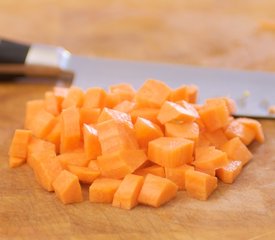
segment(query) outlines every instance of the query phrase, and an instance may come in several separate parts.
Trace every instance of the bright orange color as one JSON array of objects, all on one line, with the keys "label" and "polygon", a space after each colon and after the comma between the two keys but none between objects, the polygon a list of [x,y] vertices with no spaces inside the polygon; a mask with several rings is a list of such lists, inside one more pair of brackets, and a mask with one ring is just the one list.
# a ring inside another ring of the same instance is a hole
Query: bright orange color
[{"label": "bright orange color", "polygon": [[67,168],[67,170],[77,176],[80,182],[88,184],[91,184],[98,176],[99,178],[100,172],[98,171],[94,171],[88,168],[89,167],[84,167],[72,165],[68,165]]},{"label": "bright orange color", "polygon": [[185,177],[185,184],[188,195],[199,200],[207,200],[208,198],[211,194],[217,187],[217,178],[209,175],[208,174],[197,171],[187,171]]},{"label": "bright orange color", "polygon": [[66,170],[62,170],[53,183],[53,187],[56,194],[63,204],[77,203],[83,201],[83,198],[80,184],[78,178],[73,174]]},{"label": "bright orange color", "polygon": [[179,137],[188,139],[194,141],[196,144],[198,141],[199,137],[199,133],[200,133],[198,124],[194,122],[188,122],[186,123],[166,123],[165,126],[165,136],[168,137]]},{"label": "bright orange color", "polygon": [[249,162],[252,158],[253,156],[246,146],[247,145],[243,144],[241,140],[237,137],[230,140],[219,148],[225,152],[228,156],[229,159],[236,160],[241,160],[243,164],[244,165]]},{"label": "bright orange color", "polygon": [[57,156],[56,159],[57,160],[59,161],[64,169],[67,169],[68,165],[73,165],[77,166],[84,167],[88,166],[90,159],[88,159],[83,149],[79,149],[71,152],[62,153]]},{"label": "bright orange color", "polygon": [[206,100],[206,104],[213,104],[211,105],[219,104],[217,105],[221,104],[225,103],[225,104],[227,108],[229,113],[231,114],[235,113],[236,109],[236,107],[235,103],[231,98],[227,97],[219,97],[215,98],[210,98]]},{"label": "bright orange color", "polygon": [[198,141],[198,145],[197,143],[196,147],[205,147],[210,146],[210,142],[207,137],[206,138],[205,132],[200,132],[199,138]]},{"label": "bright orange color", "polygon": [[112,206],[130,210],[131,209],[135,207],[138,203],[138,197],[142,186],[144,181],[144,177],[132,174],[129,174],[125,176],[114,195]]},{"label": "bright orange color", "polygon": [[88,159],[96,159],[100,154],[101,156],[101,146],[98,137],[97,130],[93,127],[89,125],[85,124],[84,123],[83,127],[84,149],[85,153]]},{"label": "bright orange color", "polygon": [[84,94],[83,92],[80,88],[76,87],[71,87],[68,91],[68,92],[62,103],[62,109],[70,108],[71,107],[81,107],[83,103]]},{"label": "bright orange color", "polygon": [[119,100],[119,102],[126,101],[124,100],[132,101],[134,98],[136,93],[134,89],[130,84],[125,83],[122,83],[118,84],[109,86],[109,89],[110,93],[115,95],[118,96]]},{"label": "bright orange color", "polygon": [[14,168],[18,167],[22,165],[26,162],[26,159],[25,158],[15,157],[10,156],[9,159],[9,166],[10,168]]},{"label": "bright orange color", "polygon": [[196,149],[195,154],[195,160],[193,163],[197,168],[204,169],[215,169],[220,168],[224,166],[229,162],[227,156],[224,152],[219,150],[212,146],[208,147],[200,147]]},{"label": "bright orange color", "polygon": [[138,197],[138,202],[147,205],[155,207],[159,207],[164,204],[168,202],[175,197],[178,189],[178,187],[175,183],[168,179],[157,176],[151,174],[147,174],[145,177],[144,183],[141,189],[140,193]]},{"label": "bright orange color", "polygon": [[158,119],[160,123],[164,124],[168,122],[178,121],[179,122],[187,122],[194,121],[197,117],[198,116],[194,114],[194,112],[176,103],[168,101],[165,101],[161,107],[158,115],[157,118]]},{"label": "bright orange color", "polygon": [[135,107],[136,103],[135,102],[127,101],[129,100],[125,100],[119,103],[115,106],[112,108],[115,110],[126,113],[130,113]]},{"label": "bright orange color", "polygon": [[37,113],[41,111],[42,110],[44,110],[44,106],[45,106],[44,100],[38,99],[40,100],[32,100],[27,102],[26,104],[25,119],[24,128],[29,129],[31,129],[32,123],[33,120]]},{"label": "bright orange color", "polygon": [[242,162],[240,161],[238,161],[234,160],[236,161],[231,161],[229,164],[222,168],[217,169],[216,172],[217,177],[223,182],[226,183],[233,183],[237,177],[240,173],[242,169]]},{"label": "bright orange color", "polygon": [[189,101],[188,87],[185,85],[181,85],[181,86],[171,91],[171,92],[169,96],[168,100],[174,102],[180,101],[182,100]]},{"label": "bright orange color", "polygon": [[195,170],[200,172],[205,173],[211,176],[214,176],[215,178],[216,174],[216,169],[214,168],[207,169],[205,168],[201,168],[203,169],[196,167],[195,166]]},{"label": "bright orange color", "polygon": [[161,107],[165,100],[167,100],[170,95],[171,91],[171,90],[165,83],[158,80],[151,79],[146,81],[145,81],[141,87],[137,92],[135,98],[137,105],[141,107]]},{"label": "bright orange color", "polygon": [[115,179],[109,178],[97,178],[99,179],[95,179],[89,188],[89,198],[90,202],[97,203],[112,203],[113,201],[114,195],[122,181],[122,180]]},{"label": "bright orange color", "polygon": [[127,175],[128,174],[132,173],[137,169],[143,164],[147,161],[147,157],[143,150],[121,150],[108,154],[102,154],[104,155],[98,157],[97,160],[98,165],[102,176],[107,177],[119,179],[121,179]]},{"label": "bright orange color", "polygon": [[97,123],[98,118],[101,112],[101,109],[99,108],[95,108],[83,107],[79,109],[80,117],[80,126],[82,126],[84,124],[93,124]]},{"label": "bright orange color", "polygon": [[135,123],[138,117],[144,118],[151,121],[152,122],[156,124],[160,124],[160,123],[157,118],[157,116],[159,112],[159,108],[134,108],[130,113],[131,118],[133,123]]},{"label": "bright orange color", "polygon": [[58,118],[57,117],[56,122],[54,126],[49,133],[45,138],[45,140],[50,142],[54,144],[55,144],[57,154],[58,153],[60,152],[60,145],[61,129],[61,120],[59,115]]},{"label": "bright orange color", "polygon": [[218,129],[218,130],[211,132],[206,131],[203,133],[206,138],[207,138],[210,143],[210,145],[217,147],[221,146],[222,145],[228,141],[227,137],[222,129]]},{"label": "bright orange color", "polygon": [[27,157],[28,147],[29,142],[31,138],[31,132],[30,130],[26,130],[16,129],[12,141],[9,148],[9,156],[12,157],[24,159],[23,163],[25,161]]},{"label": "bright orange color", "polygon": [[187,171],[194,170],[194,167],[186,164],[181,166],[173,168],[165,168],[165,177],[170,180],[174,182],[178,186],[178,190],[185,190],[185,175]]},{"label": "bright orange color", "polygon": [[148,159],[155,163],[160,165],[164,167],[177,167],[186,163],[192,162],[192,158],[194,146],[194,142],[190,140],[182,138],[166,137],[162,137],[149,142],[148,147]]},{"label": "bright orange color", "polygon": [[60,152],[62,153],[72,151],[77,148],[81,145],[81,135],[80,122],[80,118],[79,109],[75,107],[69,107],[71,108],[64,109],[61,114],[61,131]]},{"label": "bright orange color", "polygon": [[159,126],[156,124],[155,124],[149,120],[142,118],[138,117],[134,125],[135,135],[137,139],[139,146],[144,149],[147,149],[148,145],[148,144],[150,141],[160,137],[163,137],[163,133]]},{"label": "bright orange color", "polygon": [[154,164],[154,165],[142,168],[137,169],[137,170],[133,173],[137,175],[146,176],[147,174],[151,174],[162,177],[165,177],[165,172],[163,167],[156,164]]},{"label": "bright orange color", "polygon": [[89,88],[86,92],[84,96],[83,103],[83,107],[88,108],[101,108],[105,107],[106,102],[106,98],[107,94],[106,94],[105,90],[99,87],[92,87],[94,88]]},{"label": "bright orange color", "polygon": [[87,167],[92,170],[95,171],[100,171],[100,170],[98,166],[97,160],[90,160]]},{"label": "bright orange color", "polygon": [[61,110],[61,106],[63,99],[56,96],[53,91],[49,91],[45,93],[45,110],[52,114],[52,115],[57,116],[59,115]]},{"label": "bright orange color", "polygon": [[189,85],[187,86],[187,90],[188,100],[186,100],[190,103],[195,103],[197,102],[198,94],[198,87],[194,85]]},{"label": "bright orange color", "polygon": [[225,131],[226,136],[230,139],[234,138],[235,137],[239,137],[242,142],[246,145],[248,145],[254,140],[255,136],[256,133],[254,129],[244,124],[239,121],[235,120],[234,120],[230,122]]}]

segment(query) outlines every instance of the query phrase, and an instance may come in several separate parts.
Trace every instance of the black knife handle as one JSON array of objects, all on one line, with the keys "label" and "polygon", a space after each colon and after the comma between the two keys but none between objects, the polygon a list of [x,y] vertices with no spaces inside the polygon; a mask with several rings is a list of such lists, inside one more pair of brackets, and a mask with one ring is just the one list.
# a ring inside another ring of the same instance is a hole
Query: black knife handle
[{"label": "black knife handle", "polygon": [[17,64],[24,64],[26,58],[29,50],[31,46],[23,44],[5,40],[0,40],[0,63],[3,64],[12,64],[10,63]]}]

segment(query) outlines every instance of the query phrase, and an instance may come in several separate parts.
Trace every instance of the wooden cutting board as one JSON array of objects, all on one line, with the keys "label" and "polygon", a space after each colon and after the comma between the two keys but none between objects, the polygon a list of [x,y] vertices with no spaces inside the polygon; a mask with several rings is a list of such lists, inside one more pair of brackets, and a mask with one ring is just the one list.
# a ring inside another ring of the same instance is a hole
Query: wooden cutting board
[{"label": "wooden cutting board", "polygon": [[14,130],[22,127],[24,114],[25,102],[31,99],[42,98],[45,91],[52,87],[48,84],[18,84],[1,82],[0,87],[0,141],[0,239],[117,239],[121,240],[132,239],[209,239],[213,240],[218,239],[275,239],[275,121],[267,120],[262,121],[263,126],[267,141],[262,145],[253,142],[251,148],[255,158],[244,168],[242,173],[233,185],[219,183],[219,187],[206,202],[196,200],[188,197],[185,192],[180,192],[174,200],[159,209],[143,206],[139,206],[130,211],[114,208],[109,205],[99,204],[91,204],[87,199],[87,187],[84,192],[85,202],[78,204],[64,205],[51,193],[46,192],[36,183],[33,173],[30,168],[26,165],[16,169],[9,169],[7,152]]}]

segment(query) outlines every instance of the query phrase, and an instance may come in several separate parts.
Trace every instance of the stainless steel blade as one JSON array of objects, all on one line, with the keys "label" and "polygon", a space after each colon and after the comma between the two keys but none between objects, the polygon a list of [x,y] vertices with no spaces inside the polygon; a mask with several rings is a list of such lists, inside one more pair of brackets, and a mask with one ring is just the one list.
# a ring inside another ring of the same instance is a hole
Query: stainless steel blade
[{"label": "stainless steel blade", "polygon": [[170,87],[177,87],[183,84],[196,84],[199,88],[199,103],[202,103],[206,98],[222,96],[228,96],[235,100],[237,104],[237,111],[236,115],[241,116],[246,116],[262,118],[275,118],[275,116],[268,113],[268,107],[275,104],[275,74],[263,72],[256,72],[216,69],[212,68],[202,68],[189,66],[166,64],[114,60],[76,56],[71,57],[68,67],[75,72],[75,79],[73,84],[84,89],[93,86],[100,86],[106,88],[112,84],[124,82],[130,83],[136,88],[140,87],[144,80],[151,78],[159,79],[165,81]]}]

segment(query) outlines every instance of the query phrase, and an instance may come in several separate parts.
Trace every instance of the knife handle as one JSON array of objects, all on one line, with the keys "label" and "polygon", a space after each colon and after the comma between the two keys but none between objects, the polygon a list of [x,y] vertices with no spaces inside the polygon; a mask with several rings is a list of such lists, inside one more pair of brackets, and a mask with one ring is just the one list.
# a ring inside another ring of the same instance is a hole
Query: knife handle
[{"label": "knife handle", "polygon": [[4,40],[0,40],[0,63],[3,64],[24,64],[30,47],[31,46],[15,42]]}]

